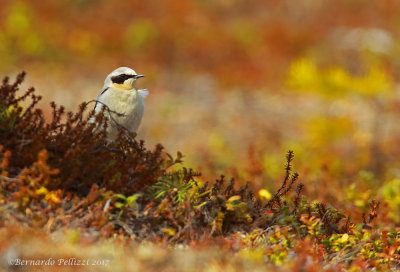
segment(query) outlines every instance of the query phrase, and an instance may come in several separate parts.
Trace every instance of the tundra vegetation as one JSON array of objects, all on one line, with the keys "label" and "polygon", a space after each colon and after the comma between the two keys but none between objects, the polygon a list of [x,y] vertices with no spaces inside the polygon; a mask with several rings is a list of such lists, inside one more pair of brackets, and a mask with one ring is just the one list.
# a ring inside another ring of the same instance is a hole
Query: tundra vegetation
[{"label": "tundra vegetation", "polygon": [[[305,269],[310,271],[348,269],[361,270],[369,268],[386,269],[398,267],[399,241],[398,229],[379,223],[380,201],[368,199],[364,211],[360,206],[361,220],[354,220],[346,210],[336,208],[328,203],[308,199],[303,193],[305,186],[299,182],[299,174],[293,172],[294,152],[288,151],[280,187],[273,194],[264,188],[255,193],[250,183],[238,187],[233,180],[223,176],[210,183],[197,171],[182,166],[183,155],[179,151],[175,158],[164,151],[160,144],[149,150],[144,143],[121,129],[118,141],[107,143],[105,132],[107,125],[107,109],[95,117],[98,126],[87,121],[94,116],[93,110],[88,110],[90,102],[82,104],[76,113],[64,111],[64,107],[51,103],[52,117],[47,122],[37,104],[41,98],[32,87],[24,92],[19,89],[26,73],[20,73],[14,82],[4,77],[0,90],[1,184],[0,215],[3,256],[24,260],[53,258],[58,261],[73,257],[77,259],[97,258],[101,269],[129,266],[131,262],[147,271],[169,269],[176,266],[183,271],[192,269],[231,268],[238,271],[244,269]],[[130,248],[122,256],[108,251],[115,246],[121,251]],[[385,212],[394,212],[393,201],[386,201]],[[365,193],[354,188],[354,198]],[[27,251],[27,245],[26,240],[35,249]],[[55,266],[47,266],[46,269],[60,269]],[[389,200],[396,196],[387,192]]]}]

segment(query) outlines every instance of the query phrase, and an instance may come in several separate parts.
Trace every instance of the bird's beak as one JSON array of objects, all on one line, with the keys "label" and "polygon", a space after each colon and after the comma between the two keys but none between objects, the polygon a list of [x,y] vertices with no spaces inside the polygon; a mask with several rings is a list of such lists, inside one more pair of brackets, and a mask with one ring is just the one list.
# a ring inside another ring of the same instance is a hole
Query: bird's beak
[{"label": "bird's beak", "polygon": [[139,75],[135,75],[134,78],[136,79],[141,78],[146,76],[144,75],[143,75],[137,74]]}]

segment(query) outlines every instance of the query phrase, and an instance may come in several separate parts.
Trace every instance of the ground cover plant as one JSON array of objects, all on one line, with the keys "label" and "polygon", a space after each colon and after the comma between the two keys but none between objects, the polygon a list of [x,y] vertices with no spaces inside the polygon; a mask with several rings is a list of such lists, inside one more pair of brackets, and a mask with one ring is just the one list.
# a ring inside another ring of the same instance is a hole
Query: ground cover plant
[{"label": "ground cover plant", "polygon": [[[398,229],[400,221],[400,101],[399,84],[400,0],[272,1],[218,0],[214,1],[172,0],[163,1],[67,0],[49,1],[29,0],[2,0],[0,8],[0,81],[7,74],[11,78],[2,86],[0,172],[0,270],[71,271],[282,271],[377,271],[398,270]],[[136,83],[138,88],[147,88],[146,111],[137,136],[121,133],[120,142],[105,145],[101,127],[105,117],[98,116],[99,128],[91,128],[88,119],[106,75],[119,66],[128,66],[147,76]],[[17,260],[48,261],[50,257],[57,262],[53,265],[16,265]],[[20,70],[29,72],[23,82],[12,87]],[[90,259],[97,265],[74,266],[74,258],[81,261]],[[291,174],[286,178],[287,154],[291,149]],[[36,88],[25,99],[21,98],[30,85]],[[290,186],[294,171],[299,174]],[[38,102],[29,110],[32,101]]]},{"label": "ground cover plant", "polygon": [[[89,122],[94,115],[89,103],[83,103],[77,113],[67,112],[52,102],[52,119],[47,121],[37,104],[40,99],[33,88],[21,92],[20,87],[25,75],[21,73],[13,83],[6,77],[0,87],[0,135],[1,141],[0,212],[2,269],[45,269],[59,271],[59,266],[38,264],[22,267],[17,260],[45,258],[66,259],[70,257],[81,258],[80,247],[88,247],[87,256],[103,256],[96,269],[112,270],[116,267],[149,271],[176,268],[182,255],[187,261],[179,270],[190,271],[210,269],[223,270],[233,267],[237,272],[246,269],[261,269],[303,271],[340,271],[344,270],[359,271],[374,268],[382,270],[397,269],[400,246],[399,230],[395,227],[383,227],[376,224],[381,213],[379,201],[369,199],[366,210],[360,208],[361,218],[353,220],[348,211],[335,208],[330,204],[307,199],[300,176],[292,170],[294,151],[288,151],[281,186],[272,194],[264,188],[255,193],[250,183],[240,187],[235,184],[235,180],[222,176],[213,182],[192,169],[185,168],[182,164],[183,155],[179,152],[175,159],[159,145],[149,150],[143,142],[121,130],[118,141],[108,144],[105,139],[106,113],[95,116],[97,125]],[[121,256],[109,253],[110,242],[128,251]],[[48,251],[50,246],[60,243],[69,250]],[[21,239],[37,246],[30,251],[21,243]],[[71,263],[65,263],[60,269],[75,269]],[[128,268],[130,260],[136,260],[136,267]],[[196,265],[198,255],[204,263],[200,266]],[[214,255],[207,255],[207,251],[222,251]],[[6,258],[17,261],[10,264]],[[149,253],[155,251],[159,256],[153,255]],[[236,257],[227,259],[232,253]]]}]

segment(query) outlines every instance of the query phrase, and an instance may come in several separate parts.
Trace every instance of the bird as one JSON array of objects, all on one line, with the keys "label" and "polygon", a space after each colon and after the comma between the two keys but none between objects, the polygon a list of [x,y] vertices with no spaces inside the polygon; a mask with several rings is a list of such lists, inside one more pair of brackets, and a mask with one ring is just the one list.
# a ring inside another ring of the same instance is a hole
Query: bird
[{"label": "bird", "polygon": [[[102,89],[96,99],[96,103],[94,107],[95,116],[96,115],[104,111],[104,115],[108,118],[108,125],[106,131],[108,141],[115,141],[118,137],[120,129],[126,130],[130,133],[134,132],[136,133],[140,125],[145,109],[144,99],[148,96],[148,89],[136,89],[136,80],[145,76],[146,75],[137,74],[133,69],[126,67],[119,67],[110,73],[106,78]],[[93,117],[90,122],[94,122],[95,118]]]}]

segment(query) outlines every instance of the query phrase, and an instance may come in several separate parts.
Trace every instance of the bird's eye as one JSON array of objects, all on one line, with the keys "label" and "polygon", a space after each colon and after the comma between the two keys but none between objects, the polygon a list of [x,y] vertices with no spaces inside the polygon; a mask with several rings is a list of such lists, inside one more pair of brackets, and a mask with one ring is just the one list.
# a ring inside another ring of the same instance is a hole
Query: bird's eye
[{"label": "bird's eye", "polygon": [[124,80],[128,79],[132,77],[131,75],[124,74],[122,75],[124,78]]}]

